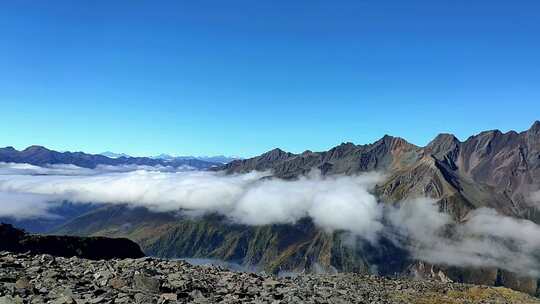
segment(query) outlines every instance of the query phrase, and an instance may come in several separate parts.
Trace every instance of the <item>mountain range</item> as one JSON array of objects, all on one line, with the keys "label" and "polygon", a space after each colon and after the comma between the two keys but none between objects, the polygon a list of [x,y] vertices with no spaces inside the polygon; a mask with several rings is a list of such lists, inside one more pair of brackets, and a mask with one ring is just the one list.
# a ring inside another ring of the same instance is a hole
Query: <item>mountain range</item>
[{"label": "mountain range", "polygon": [[[489,207],[504,215],[540,224],[540,214],[530,194],[540,189],[540,122],[536,121],[528,130],[521,132],[512,131],[505,133],[495,130],[482,132],[462,141],[450,134],[440,134],[424,147],[416,146],[399,137],[385,136],[372,144],[360,145],[345,143],[323,152],[307,151],[297,154],[275,149],[256,157],[234,161],[210,169],[228,174],[246,173],[253,171],[269,171],[275,178],[294,180],[317,168],[323,176],[350,175],[375,171],[383,173],[386,179],[375,186],[374,193],[380,202],[390,205],[409,199],[427,197],[435,200],[440,208],[459,223],[466,221],[471,212],[483,207]],[[374,272],[385,275],[410,275],[488,285],[502,285],[535,295],[538,289],[538,280],[523,273],[514,273],[495,267],[460,267],[425,263],[414,258],[405,250],[382,238],[380,247],[375,248],[368,242],[361,242],[356,246],[350,246],[340,231],[329,232],[317,227],[309,217],[292,224],[279,224],[248,226],[232,222],[222,216],[215,214],[193,217],[164,212],[152,212],[143,208],[134,208],[122,205],[103,205],[73,217],[51,232],[76,235],[126,237],[137,242],[147,254],[167,258],[187,257],[220,259],[275,273],[291,271],[304,272],[333,271]],[[97,162],[92,157],[76,159],[77,153],[60,154],[65,158],[27,156],[42,153],[31,153],[34,147],[17,153],[27,157],[5,157],[14,149],[6,148],[0,152],[0,161],[32,161],[36,164],[67,162],[90,167]],[[135,161],[139,158],[120,158],[121,161]]]},{"label": "mountain range", "polygon": [[222,165],[222,163],[212,162],[190,158],[184,159],[176,158],[168,160],[166,159],[158,159],[146,157],[130,157],[122,156],[113,158],[97,154],[89,154],[82,152],[59,152],[35,145],[19,151],[12,147],[0,148],[0,162],[11,163],[25,163],[38,166],[60,164],[70,164],[85,168],[95,168],[99,165],[119,166],[122,165],[159,166],[170,166],[176,168],[184,166],[191,167],[197,169],[207,169],[215,166]]},{"label": "mountain range", "polygon": [[497,130],[486,131],[470,137],[462,142],[451,134],[439,134],[426,147],[418,147],[401,138],[386,135],[375,143],[366,145],[355,145],[351,143],[345,143],[323,152],[313,152],[309,151],[299,154],[295,154],[276,149],[250,159],[234,161],[217,169],[224,170],[228,173],[243,173],[255,170],[271,170],[275,176],[286,179],[291,179],[307,173],[314,168],[319,168],[324,175],[343,174],[352,174],[371,171],[384,172],[389,175],[385,183],[377,187],[377,194],[385,201],[395,202],[415,196],[424,195],[437,199],[444,208],[458,219],[463,218],[470,210],[484,206],[492,207],[504,214],[519,217],[534,217],[535,213],[530,209],[529,194],[540,188],[540,122],[536,121],[529,130],[520,133],[513,131],[503,133]]},{"label": "mountain range", "polygon": [[[167,154],[160,154],[155,156],[151,156],[150,158],[168,161],[181,160],[188,160],[193,159],[200,160],[208,162],[224,164],[228,163],[232,161],[241,159],[240,157],[226,156],[222,155],[210,156],[174,156]],[[99,154],[110,158],[131,157],[130,155],[123,153],[116,153],[108,151]]]},{"label": "mountain range", "polygon": [[166,154],[161,154],[153,157],[151,157],[156,159],[171,160],[177,160],[196,159],[204,161],[217,163],[226,164],[235,160],[238,160],[243,158],[231,156],[218,155],[214,156],[174,156]]}]

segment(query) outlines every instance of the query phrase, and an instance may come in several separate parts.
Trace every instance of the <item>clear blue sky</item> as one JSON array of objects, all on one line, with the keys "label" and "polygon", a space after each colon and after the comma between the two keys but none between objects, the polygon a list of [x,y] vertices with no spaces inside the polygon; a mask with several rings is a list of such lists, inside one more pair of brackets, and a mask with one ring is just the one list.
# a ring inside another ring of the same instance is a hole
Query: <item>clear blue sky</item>
[{"label": "clear blue sky", "polygon": [[21,0],[0,2],[0,146],[24,147],[36,143],[58,150],[111,151],[143,155],[163,153],[204,155],[208,154],[255,155],[275,147],[295,152],[326,149],[342,142],[369,143],[386,134],[401,136],[413,143],[424,145],[439,132],[453,132],[461,139],[485,129],[525,130],[540,116],[540,1],[459,0],[449,1],[319,1],[315,0],[281,1],[147,1],[127,0],[49,1]]}]

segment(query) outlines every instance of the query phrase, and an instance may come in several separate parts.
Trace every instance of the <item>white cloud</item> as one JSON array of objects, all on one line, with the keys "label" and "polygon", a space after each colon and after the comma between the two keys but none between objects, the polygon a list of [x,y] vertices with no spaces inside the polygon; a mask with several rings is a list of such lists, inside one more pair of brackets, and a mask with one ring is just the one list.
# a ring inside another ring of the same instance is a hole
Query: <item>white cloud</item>
[{"label": "white cloud", "polygon": [[511,271],[536,277],[540,276],[540,261],[536,253],[540,250],[540,227],[532,222],[501,215],[492,209],[482,208],[472,211],[465,222],[458,224],[454,222],[448,214],[439,212],[437,205],[430,199],[421,199],[402,203],[400,207],[392,209],[386,214],[393,226],[393,231],[389,234],[393,240],[410,251],[415,258],[435,264],[441,264],[461,267],[468,266],[501,268]]},{"label": "white cloud", "polygon": [[308,216],[314,220],[315,224],[328,230],[347,230],[369,239],[374,239],[375,235],[382,227],[380,221],[382,214],[374,196],[368,192],[382,176],[378,174],[367,174],[355,176],[322,177],[314,173],[294,181],[287,181],[276,179],[262,181],[250,186],[233,208],[229,216],[238,221],[246,224],[259,225],[274,223],[291,223]]},{"label": "white cloud", "polygon": [[123,165],[116,166],[106,165],[99,165],[94,169],[85,168],[70,164],[58,164],[39,166],[23,163],[10,163],[0,162],[0,175],[53,175],[82,176],[97,175],[107,173],[141,171],[174,172],[193,171],[195,168],[188,166],[183,166],[175,168],[168,166],[163,166]]},{"label": "white cloud", "polygon": [[50,202],[52,198],[47,196],[22,193],[18,193],[0,192],[0,218],[4,217],[12,218],[18,220],[23,219],[46,218],[54,218],[58,217],[47,210],[56,205],[56,204]]},{"label": "white cloud", "polygon": [[226,175],[214,172],[166,172],[142,170],[118,173],[101,173],[91,170],[92,174],[85,170],[81,170],[82,175],[67,174],[64,167],[45,168],[54,175],[31,175],[41,171],[40,167],[30,166],[20,166],[0,171],[0,191],[7,192],[50,196],[74,202],[111,203],[124,203],[136,206],[143,206],[156,211],[177,211],[181,209],[199,213],[218,212],[239,223],[251,225],[262,225],[274,223],[293,223],[307,216],[311,216],[316,224],[328,230],[345,229],[364,236],[369,239],[373,239],[377,231],[383,227],[378,221],[382,215],[374,196],[367,191],[382,177],[377,174],[368,174],[356,176],[323,177],[316,172],[294,181],[286,181],[278,179],[260,179],[269,173],[257,172],[239,175]]}]

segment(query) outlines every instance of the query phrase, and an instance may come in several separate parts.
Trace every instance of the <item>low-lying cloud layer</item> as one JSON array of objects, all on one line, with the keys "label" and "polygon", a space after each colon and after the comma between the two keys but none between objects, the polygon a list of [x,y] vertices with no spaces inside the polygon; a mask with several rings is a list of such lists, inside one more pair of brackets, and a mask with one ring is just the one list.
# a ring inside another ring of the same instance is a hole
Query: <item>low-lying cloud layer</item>
[{"label": "low-lying cloud layer", "polygon": [[309,216],[316,225],[328,231],[343,230],[376,244],[380,237],[386,237],[399,246],[405,248],[417,259],[437,264],[468,266],[496,267],[540,278],[540,261],[536,252],[540,252],[540,227],[532,222],[499,215],[494,210],[483,208],[470,213],[464,223],[455,223],[448,214],[439,212],[438,206],[430,199],[420,199],[401,202],[397,207],[389,207],[379,203],[371,191],[376,184],[383,181],[384,177],[376,173],[353,176],[340,176],[324,177],[316,172],[292,181],[269,178],[269,173],[259,172],[237,175],[224,175],[220,173],[195,171],[181,172],[166,168],[120,167],[99,167],[95,169],[85,169],[70,165],[40,167],[23,164],[4,164],[0,165],[0,217],[26,218],[55,217],[49,210],[58,202],[124,204],[144,207],[158,212],[219,213],[238,223],[249,225],[261,225],[277,223],[292,223]]},{"label": "low-lying cloud layer", "polygon": [[455,266],[476,266],[502,268],[506,270],[536,277],[540,276],[540,227],[532,222],[501,215],[492,209],[482,208],[472,211],[464,223],[457,224],[448,214],[440,212],[438,207],[433,200],[425,199],[420,199],[402,203],[399,208],[392,208],[385,213],[393,228],[389,234],[391,239],[399,245],[408,249],[415,258],[435,264],[439,264]]},{"label": "low-lying cloud layer", "polygon": [[[293,223],[304,217],[311,217],[318,226],[329,230],[342,229],[363,235],[370,240],[382,227],[379,221],[382,214],[375,197],[367,191],[382,177],[378,174],[368,174],[357,176],[344,176],[324,178],[315,173],[295,181],[285,181],[277,179],[261,179],[269,173],[257,172],[247,174],[227,176],[217,172],[169,172],[142,170],[118,173],[109,168],[87,169],[80,168],[81,174],[76,175],[77,166],[47,168],[18,166],[0,168],[0,193],[9,194],[42,195],[52,201],[65,200],[73,202],[109,203],[129,204],[135,206],[143,206],[155,211],[172,211],[185,210],[195,213],[218,212],[239,223],[251,225],[262,225],[274,223]],[[21,213],[13,213],[17,217],[26,216],[21,208]],[[51,175],[35,175],[37,171],[41,174],[48,171]],[[4,205],[14,205],[8,201],[3,201]]]},{"label": "low-lying cloud layer", "polygon": [[29,219],[49,219],[57,217],[48,210],[55,205],[51,197],[44,195],[37,195],[25,193],[0,192],[0,218],[10,217],[16,220]]},{"label": "low-lying cloud layer", "polygon": [[123,165],[116,166],[106,165],[99,165],[94,169],[84,168],[71,164],[58,164],[39,166],[23,163],[10,163],[0,162],[0,175],[56,175],[81,176],[97,175],[107,173],[115,173],[139,171],[164,172],[176,172],[191,171],[195,169],[195,168],[188,166],[173,167],[169,166],[165,166]]}]

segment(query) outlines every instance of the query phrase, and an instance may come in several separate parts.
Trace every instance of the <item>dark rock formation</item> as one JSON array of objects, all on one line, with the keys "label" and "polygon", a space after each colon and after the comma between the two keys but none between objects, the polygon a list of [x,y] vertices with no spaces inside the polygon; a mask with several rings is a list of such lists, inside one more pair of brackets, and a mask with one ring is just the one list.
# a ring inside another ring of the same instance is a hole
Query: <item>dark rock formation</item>
[{"label": "dark rock formation", "polygon": [[7,224],[0,224],[0,251],[23,252],[29,252],[33,254],[48,254],[56,256],[69,257],[75,256],[90,259],[135,258],[144,257],[144,254],[136,243],[124,238],[120,238],[116,239],[103,237],[88,237],[60,236],[46,235],[48,236],[26,234],[25,232]]}]

